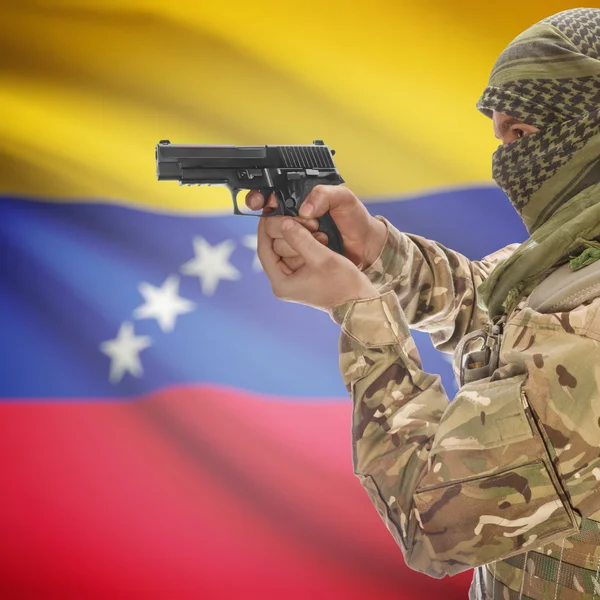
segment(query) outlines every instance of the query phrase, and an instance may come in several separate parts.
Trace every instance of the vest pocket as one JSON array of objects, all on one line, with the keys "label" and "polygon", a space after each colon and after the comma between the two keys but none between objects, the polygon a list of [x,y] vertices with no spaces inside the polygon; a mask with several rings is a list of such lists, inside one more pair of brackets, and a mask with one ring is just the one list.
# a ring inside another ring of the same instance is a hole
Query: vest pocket
[{"label": "vest pocket", "polygon": [[566,508],[543,460],[540,459],[490,475],[463,479],[422,489],[414,495],[416,516],[422,532],[428,539],[433,559],[450,565],[447,571],[451,574],[525,551],[578,532],[578,528],[571,511]]}]

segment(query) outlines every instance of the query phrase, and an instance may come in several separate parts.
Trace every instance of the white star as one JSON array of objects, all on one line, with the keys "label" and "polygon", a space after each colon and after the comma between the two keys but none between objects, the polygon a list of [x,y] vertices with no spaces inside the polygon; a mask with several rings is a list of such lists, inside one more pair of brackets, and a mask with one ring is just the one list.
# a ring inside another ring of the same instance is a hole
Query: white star
[{"label": "white star", "polygon": [[220,280],[220,279],[235,280],[240,279],[241,275],[239,271],[229,262],[229,258],[236,245],[230,240],[226,240],[214,246],[210,245],[205,239],[200,236],[196,236],[193,241],[195,257],[186,263],[180,268],[181,272],[187,275],[197,275],[200,279],[203,293],[208,296],[213,295]]},{"label": "white star", "polygon": [[165,281],[161,287],[156,287],[144,282],[139,284],[138,288],[146,303],[134,310],[134,317],[138,319],[153,318],[157,319],[159,326],[163,332],[170,332],[174,329],[177,316],[190,312],[195,308],[195,303],[179,296],[179,277],[176,275],[171,275]]},{"label": "white star", "polygon": [[243,238],[243,245],[252,250],[256,253],[253,262],[253,270],[258,271],[262,271],[262,266],[260,261],[256,252],[257,250],[257,235],[245,235]]},{"label": "white star", "polygon": [[112,383],[118,383],[127,372],[138,378],[144,373],[139,358],[139,352],[151,345],[151,339],[147,336],[135,336],[132,322],[123,322],[120,328],[116,338],[100,343],[100,350],[105,354],[111,358],[110,372],[109,379]]}]

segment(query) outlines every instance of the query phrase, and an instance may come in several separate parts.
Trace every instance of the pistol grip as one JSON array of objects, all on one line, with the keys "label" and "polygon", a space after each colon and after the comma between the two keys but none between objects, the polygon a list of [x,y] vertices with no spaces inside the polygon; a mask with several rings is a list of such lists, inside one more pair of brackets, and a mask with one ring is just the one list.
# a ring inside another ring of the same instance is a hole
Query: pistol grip
[{"label": "pistol grip", "polygon": [[344,249],[341,235],[334,221],[329,212],[318,218],[318,224],[319,226],[318,231],[328,234],[328,247],[332,250],[344,256]]},{"label": "pistol grip", "polygon": [[[290,182],[292,183],[290,191],[292,197],[289,201],[289,206],[281,194],[277,194],[278,204],[282,214],[287,214],[297,216],[301,206],[314,187],[326,183],[320,179],[301,179]],[[329,212],[318,218],[318,231],[328,234],[328,248],[344,256],[344,249],[341,235],[334,221]]]}]

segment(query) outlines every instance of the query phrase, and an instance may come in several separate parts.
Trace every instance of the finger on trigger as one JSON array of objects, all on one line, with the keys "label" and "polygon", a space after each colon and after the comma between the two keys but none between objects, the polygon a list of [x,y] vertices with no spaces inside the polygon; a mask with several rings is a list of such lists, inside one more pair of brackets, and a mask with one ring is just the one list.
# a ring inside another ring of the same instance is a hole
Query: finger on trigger
[{"label": "finger on trigger", "polygon": [[328,235],[322,232],[318,232],[313,234],[313,236],[318,241],[323,244],[326,245],[328,244]]},{"label": "finger on trigger", "polygon": [[252,210],[256,211],[262,208],[264,204],[264,199],[262,195],[259,191],[255,190],[250,190],[246,195],[245,200],[246,206]]}]

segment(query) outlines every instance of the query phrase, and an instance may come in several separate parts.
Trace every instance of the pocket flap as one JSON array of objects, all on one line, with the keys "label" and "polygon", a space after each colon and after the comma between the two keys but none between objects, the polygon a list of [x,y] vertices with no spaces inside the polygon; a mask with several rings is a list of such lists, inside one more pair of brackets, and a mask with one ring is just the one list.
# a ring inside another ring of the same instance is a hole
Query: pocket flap
[{"label": "pocket flap", "polygon": [[533,434],[521,398],[521,387],[527,375],[520,375],[506,379],[491,382],[489,378],[467,384],[462,387],[446,411],[436,433],[431,452],[433,454],[454,450],[462,450],[491,448],[532,438]]}]

